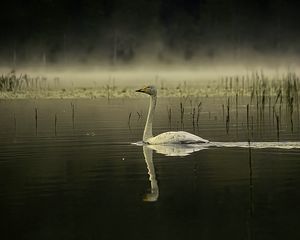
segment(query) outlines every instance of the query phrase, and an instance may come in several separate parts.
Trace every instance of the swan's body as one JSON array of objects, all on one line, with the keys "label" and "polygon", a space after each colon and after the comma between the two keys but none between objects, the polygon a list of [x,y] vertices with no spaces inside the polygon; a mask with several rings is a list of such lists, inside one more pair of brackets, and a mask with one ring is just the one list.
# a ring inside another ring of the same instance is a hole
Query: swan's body
[{"label": "swan's body", "polygon": [[193,134],[183,131],[169,131],[171,132],[167,132],[157,135],[158,136],[148,138],[145,142],[149,144],[177,144],[175,143],[182,144],[190,144],[201,143],[205,143],[209,142],[209,141]]},{"label": "swan's body", "polygon": [[143,142],[149,144],[153,145],[162,144],[187,144],[204,143],[208,143],[209,141],[193,134],[184,131],[180,131],[174,132],[175,131],[167,132],[163,133],[153,137],[152,130],[152,125],[157,99],[157,91],[155,87],[153,86],[149,86],[142,89],[136,91],[139,92],[145,93],[149,95],[150,95],[150,102],[148,114],[146,123],[143,136]]}]

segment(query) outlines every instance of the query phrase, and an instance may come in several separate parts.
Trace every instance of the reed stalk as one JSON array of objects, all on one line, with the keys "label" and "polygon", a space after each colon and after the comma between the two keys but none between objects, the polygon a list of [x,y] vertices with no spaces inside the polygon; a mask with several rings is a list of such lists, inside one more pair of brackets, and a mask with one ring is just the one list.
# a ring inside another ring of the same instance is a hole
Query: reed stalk
[{"label": "reed stalk", "polygon": [[55,114],[54,121],[55,133],[55,137],[57,134],[57,114]]},{"label": "reed stalk", "polygon": [[38,110],[39,109],[35,108],[35,128],[36,134],[37,136],[38,128]]}]

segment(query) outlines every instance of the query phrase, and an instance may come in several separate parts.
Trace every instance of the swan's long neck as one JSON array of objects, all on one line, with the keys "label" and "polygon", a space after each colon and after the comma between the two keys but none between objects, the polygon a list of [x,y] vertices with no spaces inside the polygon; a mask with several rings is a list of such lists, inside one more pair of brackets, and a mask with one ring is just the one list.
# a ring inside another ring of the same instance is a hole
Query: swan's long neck
[{"label": "swan's long neck", "polygon": [[150,96],[150,102],[148,114],[146,123],[143,136],[143,141],[146,142],[149,138],[153,137],[152,130],[152,124],[155,110],[157,97],[155,96]]}]

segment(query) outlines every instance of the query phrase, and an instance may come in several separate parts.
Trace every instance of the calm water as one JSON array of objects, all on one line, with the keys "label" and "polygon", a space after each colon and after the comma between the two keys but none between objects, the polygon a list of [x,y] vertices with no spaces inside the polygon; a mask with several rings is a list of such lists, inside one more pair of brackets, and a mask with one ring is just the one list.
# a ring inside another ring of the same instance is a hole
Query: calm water
[{"label": "calm water", "polygon": [[[238,117],[232,110],[229,131],[227,135],[222,109],[225,99],[197,99],[202,102],[199,124],[192,124],[192,109],[189,101],[185,102],[184,127],[180,121],[179,99],[159,99],[157,112],[154,125],[154,133],[183,128],[214,142],[204,147],[179,148],[172,146],[156,149],[130,144],[141,140],[149,99],[93,100],[17,100],[0,102],[0,175],[1,239],[204,239],[300,239],[299,223],[300,179],[300,144],[299,123],[295,115],[292,131],[287,118],[283,113],[280,129],[280,141],[294,141],[294,148],[292,143],[277,143],[276,123],[266,108],[263,121],[257,122],[257,113],[251,108],[252,123],[247,131],[245,102],[240,102]],[[265,145],[261,143],[253,144],[253,148],[247,148],[248,135],[255,142],[272,142]],[[167,112],[171,106],[172,112],[170,124]],[[38,113],[37,130],[35,120],[35,107]],[[74,106],[74,122],[72,118],[71,101]],[[57,121],[55,133],[55,114]]]}]

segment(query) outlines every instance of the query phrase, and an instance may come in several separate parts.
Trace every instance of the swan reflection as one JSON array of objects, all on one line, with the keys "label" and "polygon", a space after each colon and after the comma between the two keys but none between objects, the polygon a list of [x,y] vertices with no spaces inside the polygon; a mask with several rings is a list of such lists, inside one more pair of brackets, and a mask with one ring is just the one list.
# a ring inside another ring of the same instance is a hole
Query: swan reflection
[{"label": "swan reflection", "polygon": [[208,149],[209,145],[207,144],[171,144],[167,145],[147,145],[147,147],[151,149],[156,151],[157,153],[162,154],[166,156],[187,156],[195,152],[202,150]]},{"label": "swan reflection", "polygon": [[244,142],[213,142],[197,144],[178,144],[156,145],[152,145],[146,144],[142,142],[132,143],[136,145],[143,147],[143,152],[148,171],[149,178],[151,185],[151,193],[147,193],[144,198],[144,202],[145,201],[153,202],[158,200],[159,194],[159,188],[156,177],[155,169],[153,161],[153,150],[160,154],[167,156],[178,156],[182,157],[187,156],[195,152],[208,149],[219,148],[240,148],[263,149],[267,148],[278,149],[284,149],[288,150],[293,149],[300,149],[300,142],[250,142],[252,143]]},{"label": "swan reflection", "polygon": [[157,153],[162,154],[168,156],[186,156],[194,152],[206,149],[206,147],[205,146],[189,144],[183,145],[179,144],[167,145],[151,145],[143,144],[143,152],[148,171],[149,178],[151,186],[151,192],[146,194],[145,195],[143,200],[149,202],[154,202],[158,200],[159,194],[159,188],[156,177],[155,169],[153,161],[153,151],[154,149]]},{"label": "swan reflection", "polygon": [[151,185],[151,193],[147,193],[144,197],[144,201],[152,202],[157,201],[157,200],[159,196],[159,188],[157,183],[155,170],[153,162],[153,150],[145,145],[143,147],[143,152],[144,156],[148,171],[149,178]]}]

